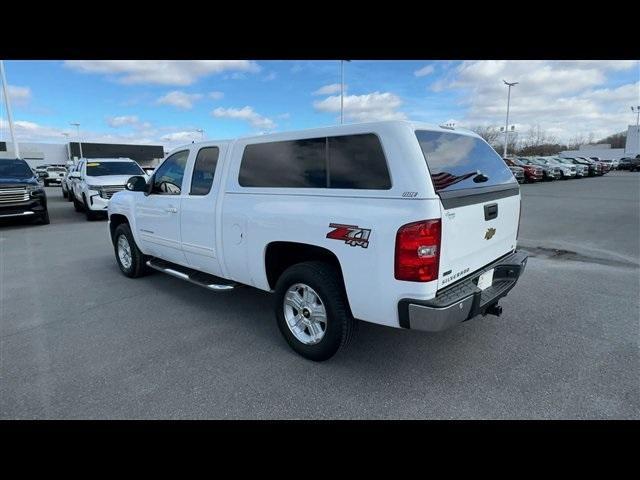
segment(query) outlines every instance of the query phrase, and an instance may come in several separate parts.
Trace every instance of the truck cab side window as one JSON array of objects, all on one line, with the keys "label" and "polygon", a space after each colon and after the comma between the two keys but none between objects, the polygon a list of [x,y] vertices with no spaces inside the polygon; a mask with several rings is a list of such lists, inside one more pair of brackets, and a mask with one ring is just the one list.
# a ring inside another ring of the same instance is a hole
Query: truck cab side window
[{"label": "truck cab side window", "polygon": [[156,171],[153,178],[152,194],[175,195],[180,195],[185,168],[189,153],[188,149],[176,153],[167,158]]},{"label": "truck cab side window", "polygon": [[207,195],[211,189],[214,177],[219,154],[219,150],[218,147],[206,147],[201,149],[200,149],[196,158],[192,177],[190,195]]}]

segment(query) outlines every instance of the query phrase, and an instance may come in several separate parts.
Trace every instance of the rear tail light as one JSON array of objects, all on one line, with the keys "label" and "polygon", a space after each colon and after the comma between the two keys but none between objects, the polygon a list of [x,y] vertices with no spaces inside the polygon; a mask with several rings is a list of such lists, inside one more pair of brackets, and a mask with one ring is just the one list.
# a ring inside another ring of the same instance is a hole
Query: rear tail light
[{"label": "rear tail light", "polygon": [[395,258],[395,278],[399,280],[419,282],[429,282],[437,279],[439,271],[439,259],[441,239],[441,219],[435,219],[411,223],[400,227],[396,235]]}]

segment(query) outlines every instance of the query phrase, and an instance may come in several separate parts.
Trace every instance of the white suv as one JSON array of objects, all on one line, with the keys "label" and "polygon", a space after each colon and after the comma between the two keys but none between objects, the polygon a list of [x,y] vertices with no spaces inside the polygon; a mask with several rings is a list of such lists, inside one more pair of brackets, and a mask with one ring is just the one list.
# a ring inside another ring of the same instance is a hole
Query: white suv
[{"label": "white suv", "polygon": [[221,293],[243,284],[275,293],[275,319],[288,344],[298,353],[312,360],[326,360],[350,340],[357,319],[393,327],[429,331],[443,330],[480,315],[502,313],[498,301],[512,289],[526,266],[527,254],[516,250],[521,201],[518,183],[499,155],[474,132],[401,121],[387,121],[190,144],[175,150],[157,167],[149,183],[142,177],[131,178],[125,191],[114,194],[108,208],[110,233],[117,263],[125,276],[138,278],[151,268]]},{"label": "white suv", "polygon": [[126,182],[130,177],[139,175],[147,178],[146,174],[135,161],[125,158],[115,159],[84,159],[80,161],[77,168],[68,174],[71,181],[69,193],[74,204],[76,211],[84,211],[88,220],[93,220],[102,214],[106,214],[110,199],[114,193],[124,190]]}]

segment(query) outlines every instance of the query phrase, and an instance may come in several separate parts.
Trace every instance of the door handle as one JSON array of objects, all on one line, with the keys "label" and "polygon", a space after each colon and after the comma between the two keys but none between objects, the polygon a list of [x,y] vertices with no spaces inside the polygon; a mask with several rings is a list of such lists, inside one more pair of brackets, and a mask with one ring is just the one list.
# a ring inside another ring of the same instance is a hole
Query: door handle
[{"label": "door handle", "polygon": [[174,207],[170,207],[166,209],[167,212],[172,213],[177,213],[178,211],[178,209]]}]

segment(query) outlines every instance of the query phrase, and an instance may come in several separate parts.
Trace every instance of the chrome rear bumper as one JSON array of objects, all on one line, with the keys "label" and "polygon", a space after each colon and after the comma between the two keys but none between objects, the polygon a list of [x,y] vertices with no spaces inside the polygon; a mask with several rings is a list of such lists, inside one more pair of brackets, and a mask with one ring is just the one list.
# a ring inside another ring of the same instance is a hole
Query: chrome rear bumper
[{"label": "chrome rear bumper", "polygon": [[[477,316],[495,312],[498,301],[503,297],[513,288],[524,271],[528,257],[527,253],[516,251],[481,269],[465,279],[438,292],[434,299],[427,301],[404,299],[400,301],[398,306],[400,327],[426,331],[442,331]],[[494,268],[493,284],[484,290],[477,288],[478,277],[485,272]]]}]

